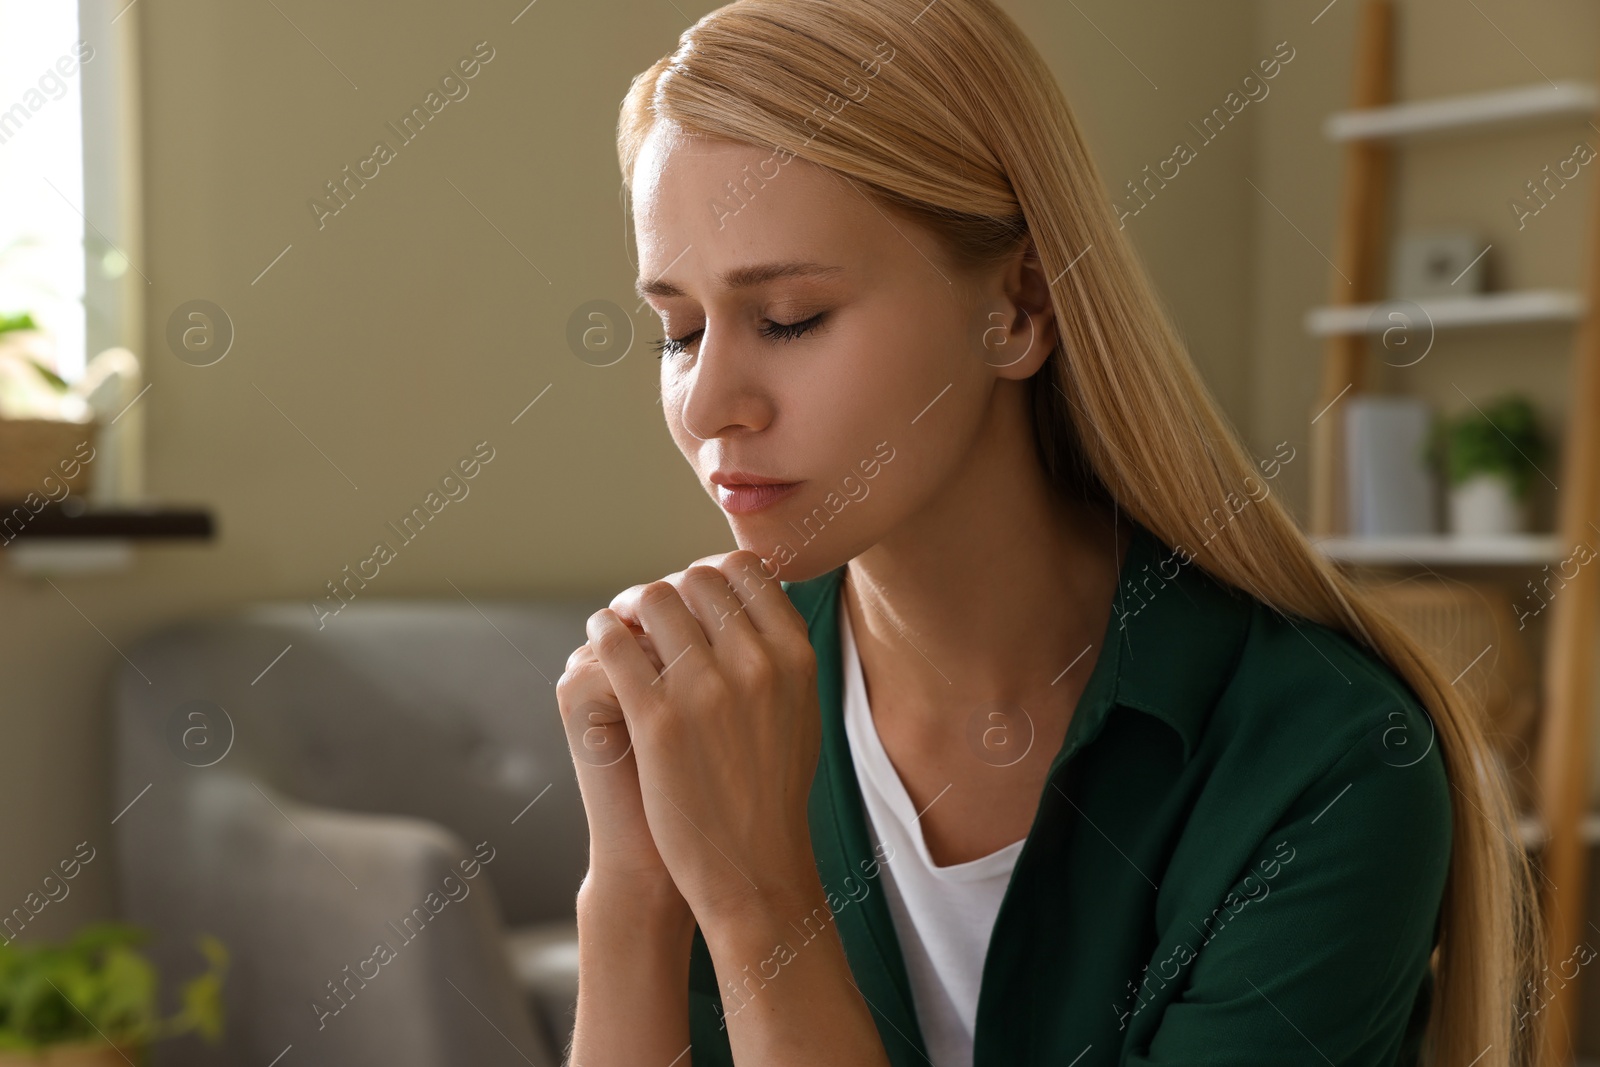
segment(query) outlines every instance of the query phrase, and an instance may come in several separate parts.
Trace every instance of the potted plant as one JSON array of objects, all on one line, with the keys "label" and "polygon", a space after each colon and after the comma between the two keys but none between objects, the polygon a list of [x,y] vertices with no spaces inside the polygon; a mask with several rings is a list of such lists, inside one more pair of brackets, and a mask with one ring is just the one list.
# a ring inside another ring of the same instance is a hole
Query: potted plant
[{"label": "potted plant", "polygon": [[144,1063],[151,1042],[193,1031],[214,1044],[222,1034],[221,985],[229,954],[217,939],[204,935],[197,944],[209,963],[205,971],[180,986],[180,1007],[171,1017],[161,1018],[157,1009],[158,978],[154,966],[137,947],[149,936],[143,928],[121,923],[99,923],[85,927],[66,944],[0,945],[0,1067],[106,1067]]},{"label": "potted plant", "polygon": [[1534,474],[1547,453],[1545,439],[1530,400],[1519,394],[1507,394],[1480,409],[1476,407],[1453,417],[1441,417],[1435,424],[1430,446],[1433,459],[1443,467],[1449,491],[1450,533],[1459,536],[1498,536],[1522,532],[1527,526],[1526,505]]},{"label": "potted plant", "polygon": [[[91,476],[88,466],[66,459],[76,453],[80,441],[92,447],[96,433],[95,410],[81,390],[66,382],[57,371],[54,340],[27,311],[15,314],[0,314],[0,500],[24,500],[31,491],[55,495],[54,483],[40,488],[46,477],[65,482],[71,489],[84,489]],[[69,470],[74,472],[71,478],[62,476]]]}]

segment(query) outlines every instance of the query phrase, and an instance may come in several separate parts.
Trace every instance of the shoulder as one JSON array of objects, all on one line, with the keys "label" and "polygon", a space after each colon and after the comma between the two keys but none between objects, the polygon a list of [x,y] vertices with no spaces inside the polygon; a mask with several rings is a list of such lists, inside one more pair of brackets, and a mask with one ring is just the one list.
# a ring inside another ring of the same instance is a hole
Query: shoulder
[{"label": "shoulder", "polygon": [[1427,1010],[1429,961],[1440,934],[1452,846],[1452,792],[1434,725],[1416,694],[1378,657],[1332,628],[1280,615],[1259,601],[1250,604],[1247,636],[1185,778],[1184,811],[1158,888],[1158,969],[1176,960],[1184,978],[1149,1038],[1147,1062],[1301,1063],[1308,1041],[1331,1063],[1391,1063],[1416,1035],[1414,1019]]},{"label": "shoulder", "polygon": [[1323,888],[1356,896],[1386,885],[1421,891],[1423,900],[1442,891],[1451,852],[1453,795],[1435,723],[1424,704],[1403,678],[1376,653],[1332,627],[1283,614],[1251,596],[1246,634],[1230,677],[1211,714],[1198,749],[1200,783],[1189,827],[1236,833],[1239,846],[1254,840],[1257,858],[1277,842],[1314,844],[1313,853],[1344,872]]},{"label": "shoulder", "polygon": [[1434,720],[1416,692],[1380,654],[1335,627],[1281,612],[1257,595],[1235,588],[1195,566],[1160,570],[1161,578],[1177,584],[1174,593],[1151,582],[1139,611],[1128,619],[1131,653],[1119,674],[1118,698],[1167,719],[1183,736],[1188,757],[1183,762],[1184,836],[1195,839],[1179,853],[1219,874],[1244,866],[1247,847],[1269,847],[1300,819],[1348,863],[1357,854],[1399,860],[1397,875],[1439,876],[1450,850],[1453,793]]},{"label": "shoulder", "polygon": [[1431,764],[1443,775],[1433,720],[1411,686],[1376,652],[1331,626],[1281,613],[1255,597],[1249,597],[1249,625],[1236,665],[1214,711],[1206,733],[1230,748],[1246,747],[1263,755],[1280,756],[1310,775],[1324,772],[1356,749],[1364,749],[1383,766],[1400,767],[1432,757]]},{"label": "shoulder", "polygon": [[[1361,1036],[1355,1020],[1384,1019],[1369,1026],[1365,1040],[1401,1033],[1439,932],[1454,831],[1453,791],[1433,719],[1415,691],[1380,656],[1332,627],[1279,613],[1256,597],[1244,602],[1244,638],[1184,775],[1183,812],[1161,883],[1163,936],[1187,938],[1193,914],[1217,915],[1241,929],[1208,948],[1187,997],[1196,1005],[1214,1003],[1220,1026],[1245,970],[1285,1013],[1327,1023],[1330,1043]],[[1372,1051],[1351,1049],[1349,1063]],[[1253,904],[1270,893],[1271,903]]]},{"label": "shoulder", "polygon": [[1376,652],[1335,627],[1281,612],[1259,596],[1223,581],[1149,536],[1130,562],[1120,601],[1117,702],[1138,707],[1168,721],[1183,737],[1185,752],[1209,772],[1247,775],[1259,790],[1281,792],[1308,785],[1359,746],[1387,765],[1401,765],[1429,753],[1442,785],[1443,764],[1426,707],[1404,678]]}]

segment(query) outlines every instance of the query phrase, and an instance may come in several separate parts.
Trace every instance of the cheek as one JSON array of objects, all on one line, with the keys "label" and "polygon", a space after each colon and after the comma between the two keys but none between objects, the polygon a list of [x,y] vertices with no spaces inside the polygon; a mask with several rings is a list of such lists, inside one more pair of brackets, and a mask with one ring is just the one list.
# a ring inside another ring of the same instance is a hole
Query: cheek
[{"label": "cheek", "polygon": [[784,411],[806,461],[800,467],[832,485],[851,472],[859,473],[858,462],[871,458],[874,444],[887,438],[905,438],[904,428],[915,411],[905,414],[909,401],[905,367],[896,353],[868,343],[850,345],[825,362],[809,368],[809,373],[797,374],[786,389]]},{"label": "cheek", "polygon": [[[796,387],[814,395],[809,403],[816,418],[839,429],[855,428],[842,439],[855,445],[860,442],[873,443],[890,436],[915,437],[954,393],[971,384],[958,366],[961,343],[954,338],[950,325],[905,302],[854,325],[851,337]],[[918,322],[918,326],[908,329],[907,322]]]},{"label": "cheek", "polygon": [[959,345],[903,336],[895,344],[866,344],[832,373],[812,376],[804,386],[805,401],[796,416],[810,460],[805,467],[832,489],[849,476],[866,490],[859,516],[879,534],[921,506],[943,486],[970,447],[981,423],[986,392],[992,381],[977,363],[964,367]]}]

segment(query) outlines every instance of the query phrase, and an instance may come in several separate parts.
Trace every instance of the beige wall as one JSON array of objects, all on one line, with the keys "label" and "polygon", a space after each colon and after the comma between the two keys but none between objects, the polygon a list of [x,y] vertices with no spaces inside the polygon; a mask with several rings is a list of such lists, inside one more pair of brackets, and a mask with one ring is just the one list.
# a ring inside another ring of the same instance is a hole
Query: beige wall
[{"label": "beige wall", "polygon": [[[1265,53],[1255,46],[1254,4],[1241,0],[1215,0],[1202,4],[1155,0],[1066,4],[1035,1],[1005,4],[1050,58],[1095,154],[1095,161],[1112,201],[1132,212],[1140,203],[1125,187],[1170,156],[1177,140],[1200,141],[1189,128],[1223,100]],[[1260,104],[1251,104],[1165,186],[1153,183],[1148,205],[1123,221],[1214,393],[1235,420],[1244,420],[1248,409],[1251,264],[1249,174],[1261,113],[1274,106],[1276,85],[1297,73],[1290,64]]]},{"label": "beige wall", "polygon": [[[659,2],[535,4],[513,25],[514,7],[280,4],[316,47],[271,6],[170,2],[135,7],[144,53],[147,316],[149,492],[158,499],[211,505],[221,528],[214,546],[145,548],[129,573],[35,584],[2,572],[5,772],[0,778],[0,910],[9,910],[79,840],[108,845],[110,817],[132,797],[111,794],[103,695],[139,637],[173,620],[263,598],[310,602],[482,439],[496,450],[464,501],[452,505],[361,595],[515,597],[648,580],[732,541],[670,441],[655,402],[655,363],[643,349],[604,370],[574,359],[564,339],[569,314],[591,298],[636,308],[613,146],[616,107],[632,75],[673,46],[678,31],[713,5]],[[1286,438],[1303,449],[1317,350],[1299,332],[1300,313],[1327,291],[1328,267],[1250,186],[1252,180],[1322,249],[1331,248],[1337,155],[1317,134],[1321,115],[1346,99],[1353,0],[1342,0],[1312,27],[1318,4],[1145,0],[1006,3],[1050,58],[1079,114],[1112,195],[1171,150],[1281,40],[1297,49],[1264,100],[1252,104],[1128,225],[1215,393],[1259,455]],[[1422,93],[1531,80],[1520,59],[1471,10],[1418,0],[1406,56],[1426,55],[1405,85]],[[321,231],[307,203],[480,40],[496,49],[464,100],[451,104]],[[163,347],[171,309],[196,297],[222,304],[238,328],[234,350],[215,367],[192,368]],[[1519,41],[1553,75],[1588,75],[1594,16],[1575,1],[1554,6],[1571,17],[1517,22]],[[1508,270],[1552,272],[1571,258],[1586,198],[1574,194],[1571,213],[1508,245]],[[35,929],[52,936],[110,908],[110,852],[102,851],[65,903],[46,909]],[[1467,202],[1500,228],[1509,178],[1536,171],[1566,136],[1526,144]],[[1441,212],[1452,160],[1435,158],[1437,192],[1410,197],[1413,213]],[[1298,507],[1303,465],[1290,465],[1283,488]],[[1511,0],[1478,0],[1509,29]],[[647,316],[637,316],[642,340],[658,336]]]}]

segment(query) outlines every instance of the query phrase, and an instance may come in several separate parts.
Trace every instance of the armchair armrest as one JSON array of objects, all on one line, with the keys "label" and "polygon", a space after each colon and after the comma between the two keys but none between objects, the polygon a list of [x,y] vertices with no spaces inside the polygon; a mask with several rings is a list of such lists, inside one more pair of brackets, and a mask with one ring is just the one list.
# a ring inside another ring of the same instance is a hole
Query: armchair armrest
[{"label": "armchair armrest", "polygon": [[297,803],[244,773],[214,768],[186,780],[161,783],[185,795],[153,807],[169,810],[176,820],[123,846],[161,848],[164,862],[124,865],[151,882],[127,887],[133,917],[185,942],[203,930],[218,935],[233,955],[226,988],[228,1062],[270,1062],[292,1044],[295,1064],[383,1063],[388,1067],[437,1067],[460,1063],[498,1067],[557,1067],[560,1058],[542,1031],[534,1028],[508,968],[501,911],[485,872],[493,868],[495,842],[467,845],[437,824],[411,818],[346,812]]}]

